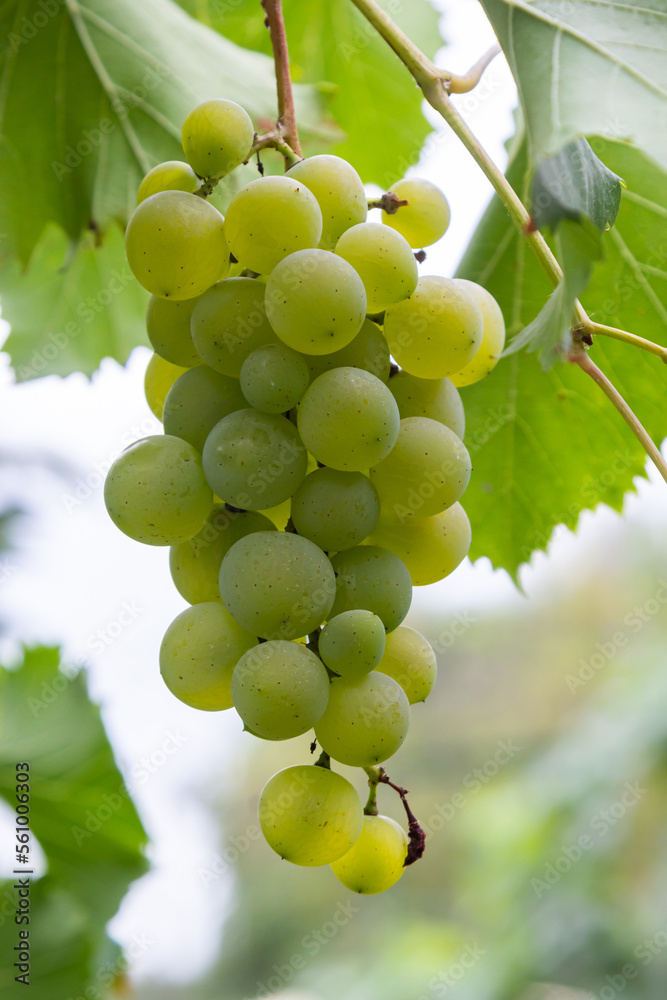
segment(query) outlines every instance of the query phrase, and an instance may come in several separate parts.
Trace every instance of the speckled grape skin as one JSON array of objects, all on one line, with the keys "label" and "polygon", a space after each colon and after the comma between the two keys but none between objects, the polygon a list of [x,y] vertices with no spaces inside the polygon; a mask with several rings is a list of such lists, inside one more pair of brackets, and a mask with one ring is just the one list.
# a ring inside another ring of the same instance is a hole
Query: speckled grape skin
[{"label": "speckled grape skin", "polygon": [[162,641],[159,654],[161,675],[170,691],[188,706],[205,711],[219,711],[232,707],[231,687],[232,673],[236,664],[246,651],[256,645],[256,638],[238,625],[220,602],[203,602],[192,606],[179,614],[169,626]]},{"label": "speckled grape skin", "polygon": [[245,628],[265,639],[295,639],[310,633],[325,620],[333,602],[336,584],[331,563],[320,549],[307,539],[291,533],[277,532],[258,532],[243,538],[233,545],[223,560],[220,572],[220,591],[223,602],[231,614]]},{"label": "speckled grape skin", "polygon": [[168,392],[163,409],[163,421],[165,433],[177,436],[191,443],[201,453],[207,437],[212,429],[222,418],[235,411],[246,407],[246,403],[237,380],[221,374],[205,365],[199,365],[180,376]]},{"label": "speckled grape skin", "polygon": [[268,344],[252,352],[243,363],[240,376],[240,387],[248,403],[262,412],[273,413],[285,413],[298,404],[309,384],[310,376],[304,357],[284,344]]},{"label": "speckled grape skin", "polygon": [[440,581],[452,573],[467,555],[471,544],[471,526],[465,511],[460,503],[456,502],[444,511],[434,516],[406,516],[395,519],[387,514],[382,514],[373,533],[369,538],[369,542],[389,549],[403,561],[409,572],[414,586],[428,585]]},{"label": "speckled grape skin", "polygon": [[223,217],[212,205],[196,195],[180,191],[164,191],[153,195],[142,201],[131,216],[126,230],[125,247],[129,265],[140,284],[156,296],[178,300],[190,299],[200,295],[229,271],[229,251],[225,237]]},{"label": "speckled grape skin", "polygon": [[398,406],[385,384],[368,372],[348,366],[325,372],[313,381],[304,395],[298,410],[297,421],[300,435],[309,452],[324,465],[343,471],[363,471],[376,464],[390,452],[397,439],[400,420]]},{"label": "speckled grape skin", "polygon": [[409,572],[400,559],[394,553],[378,546],[361,545],[336,554],[332,559],[332,565],[336,574],[336,596],[331,611],[330,617],[359,608],[371,611],[381,618],[387,631],[393,630],[403,621],[410,607],[412,588]]},{"label": "speckled grape skin", "polygon": [[261,413],[249,407],[229,414],[215,425],[208,436],[203,451],[203,465],[207,480],[218,497],[233,506],[248,510],[261,510],[280,504],[292,495],[305,477],[308,459],[306,451],[292,422],[280,415]]},{"label": "speckled grape skin", "polygon": [[113,464],[105,481],[104,498],[110,517],[121,531],[138,541],[155,545],[171,545],[189,539],[203,527],[212,507],[213,494],[205,479],[200,455],[189,443],[170,435],[156,435],[139,440],[125,450]]},{"label": "speckled grape skin", "polygon": [[356,841],[361,831],[363,822],[363,810],[356,790],[347,779],[331,770],[311,765],[296,765],[278,772],[267,782],[259,796],[258,813],[260,827],[269,846],[281,857],[292,863],[310,867],[330,864],[348,851]]},{"label": "speckled grape skin", "polygon": [[234,706],[246,727],[260,738],[271,740],[291,739],[308,732],[321,717],[328,703],[329,691],[329,678],[322,661],[311,651],[299,643],[275,639],[261,644],[246,652],[240,659],[232,675],[231,690]]},{"label": "speckled grape skin", "polygon": [[254,129],[250,117],[242,107],[233,101],[218,98],[203,102],[195,107],[187,116],[182,128],[181,138],[184,151],[191,166],[200,177],[222,177],[229,173],[247,159],[254,139]]},{"label": "speckled grape skin", "polygon": [[380,328],[369,319],[365,319],[361,329],[355,338],[344,348],[326,355],[304,355],[312,380],[327,370],[342,367],[354,367],[370,372],[386,384],[390,376],[391,364],[388,346]]},{"label": "speckled grape skin", "polygon": [[335,254],[321,249],[304,249],[289,255],[276,266],[266,284],[265,306],[268,318],[278,337],[290,347],[307,355],[324,355],[344,348],[357,336],[363,324],[367,307],[366,293],[361,278],[349,263]]},{"label": "speckled grape skin", "polygon": [[324,663],[337,674],[350,678],[360,678],[379,665],[384,652],[386,637],[384,626],[380,618],[372,612],[360,609],[345,612],[330,619],[320,633],[318,651]]},{"label": "speckled grape skin", "polygon": [[315,196],[321,209],[323,220],[323,227],[319,247],[332,251],[337,241],[344,231],[354,225],[365,221],[367,214],[367,197],[360,177],[352,165],[340,157],[329,154],[321,154],[303,159],[289,169],[288,176],[304,183]]},{"label": "speckled grape skin", "polygon": [[380,515],[380,502],[374,487],[368,478],[359,472],[344,472],[322,467],[308,475],[292,498],[291,513],[292,519],[298,533],[311,540],[326,552],[335,552],[357,545],[373,531]]},{"label": "speckled grape skin", "polygon": [[194,308],[191,321],[191,331],[194,344],[200,356],[209,366],[225,375],[239,377],[243,363],[250,353],[262,345],[279,342],[269,323],[264,306],[265,285],[255,279],[244,277],[234,277],[223,280],[214,285],[203,294]]},{"label": "speckled grape skin", "polygon": [[472,296],[455,284],[453,280],[438,276],[420,277],[416,290],[410,298],[388,308],[385,315],[384,332],[391,353],[401,368],[418,377],[425,378],[437,378],[448,377],[459,371],[471,361],[481,344],[483,327],[482,314]]},{"label": "speckled grape skin", "polygon": [[373,669],[361,679],[337,678],[331,681],[329,703],[314,731],[320,745],[335,761],[352,766],[371,766],[386,760],[398,750],[407,736],[410,719],[409,703],[403,690],[395,680]]},{"label": "speckled grape skin", "polygon": [[364,222],[349,229],[343,234],[336,245],[335,252],[349,263],[361,277],[367,296],[367,313],[372,314],[381,313],[389,306],[408,298],[415,290],[418,280],[417,262],[407,241],[396,231],[380,224]]},{"label": "speckled grape skin", "polygon": [[378,670],[397,681],[403,689],[411,705],[425,700],[434,686],[437,674],[437,659],[433,649],[424,636],[415,630],[404,626],[400,627],[387,635],[384,654],[378,665]]},{"label": "speckled grape skin", "polygon": [[463,404],[458,390],[448,378],[438,379],[422,379],[400,370],[390,378],[387,384],[397,402],[401,418],[417,416],[430,418],[438,421],[448,427],[463,441],[465,431],[465,416]]}]

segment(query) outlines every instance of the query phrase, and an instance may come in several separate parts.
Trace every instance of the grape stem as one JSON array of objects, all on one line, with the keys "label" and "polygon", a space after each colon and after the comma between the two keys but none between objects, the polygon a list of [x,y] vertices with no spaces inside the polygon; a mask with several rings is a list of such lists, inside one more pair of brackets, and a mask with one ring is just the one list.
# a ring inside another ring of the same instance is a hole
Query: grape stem
[{"label": "grape stem", "polygon": [[604,374],[592,360],[583,348],[572,350],[569,361],[576,364],[595,381],[617,409],[642,445],[665,481],[667,482],[667,466],[659,450],[650,437],[643,426],[618,391]]},{"label": "grape stem", "polygon": [[406,813],[408,821],[408,850],[404,863],[404,867],[411,865],[423,856],[425,848],[426,835],[412,811],[407,801],[408,790],[396,784],[390,780],[384,768],[364,767],[363,769],[368,776],[369,792],[369,797],[364,810],[365,815],[378,815],[376,799],[378,783],[383,783],[388,785],[398,793]]},{"label": "grape stem", "polygon": [[[427,101],[441,116],[460,140],[487,177],[510,216],[554,286],[562,280],[563,274],[560,265],[540,232],[534,228],[529,212],[505,176],[469,128],[450,99],[450,94],[472,89],[479,81],[484,70],[496,53],[492,50],[483,57],[462,77],[438,69],[404,33],[374,0],[351,0],[355,6],[390,46],[412,75]],[[582,334],[589,343],[593,335],[609,336],[667,359],[667,350],[624,331],[593,322],[579,301],[575,305],[575,319],[572,330],[573,351],[570,359],[576,363],[599,384],[610,400],[622,414],[635,435],[664,478],[665,465],[658,449],[621,395],[582,350]]]},{"label": "grape stem", "polygon": [[330,770],[330,756],[326,753],[327,752],[323,750],[313,766],[318,766]]},{"label": "grape stem", "polygon": [[[266,15],[265,23],[269,29],[274,57],[278,104],[278,115],[277,130],[289,148],[291,153],[301,158],[301,150],[298,135],[289,63],[288,47],[284,23],[281,0],[260,0]],[[284,153],[287,170],[292,164]]]},{"label": "grape stem", "polygon": [[395,214],[400,207],[408,206],[409,202],[407,199],[400,199],[393,191],[388,191],[379,198],[374,200],[369,200],[367,204],[369,210],[375,208],[380,208],[387,214]]}]

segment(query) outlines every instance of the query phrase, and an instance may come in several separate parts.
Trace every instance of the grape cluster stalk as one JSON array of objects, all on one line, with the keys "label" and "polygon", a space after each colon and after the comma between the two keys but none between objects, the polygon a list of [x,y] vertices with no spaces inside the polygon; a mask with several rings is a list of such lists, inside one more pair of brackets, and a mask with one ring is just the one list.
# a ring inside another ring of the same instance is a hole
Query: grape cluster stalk
[{"label": "grape cluster stalk", "polygon": [[[414,177],[396,181],[380,222],[367,222],[368,201],[354,166],[334,155],[298,159],[283,176],[262,176],[240,188],[223,216],[207,198],[219,179],[247,161],[257,137],[247,113],[234,102],[214,98],[192,109],[181,131],[185,160],[159,164],[143,179],[126,234],[127,259],[137,279],[151,294],[145,323],[154,352],[146,371],[146,398],[165,431],[132,443],[113,464],[104,487],[107,512],[120,530],[141,543],[169,546],[172,581],[189,606],[169,625],[159,651],[160,673],[169,690],[185,704],[203,711],[235,710],[253,737],[273,741],[313,735],[322,752],[316,764],[300,762],[273,775],[260,794],[258,809],[263,836],[276,853],[298,866],[330,865],[335,876],[352,891],[369,894],[389,889],[421,852],[418,825],[406,804],[410,835],[391,818],[378,814],[375,798],[378,781],[394,786],[377,767],[399,750],[407,735],[412,705],[424,701],[436,680],[436,657],[426,638],[404,624],[414,587],[441,581],[459,565],[470,547],[470,524],[460,501],[471,474],[460,388],[490,372],[504,346],[504,323],[498,304],[481,285],[434,275],[419,277],[414,252],[439,240],[449,225],[449,205],[438,187]],[[331,762],[367,770],[372,792],[365,809],[353,784],[331,768]]]}]

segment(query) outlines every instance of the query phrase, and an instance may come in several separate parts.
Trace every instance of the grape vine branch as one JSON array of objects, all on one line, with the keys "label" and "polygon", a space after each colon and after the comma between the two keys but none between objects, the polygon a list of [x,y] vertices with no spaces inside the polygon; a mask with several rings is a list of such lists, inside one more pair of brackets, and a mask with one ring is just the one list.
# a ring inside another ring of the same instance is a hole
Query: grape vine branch
[{"label": "grape vine branch", "polygon": [[[530,214],[508,180],[470,130],[450,99],[450,94],[466,92],[475,86],[484,70],[499,49],[491,49],[464,77],[437,68],[405,34],[374,0],[351,0],[354,5],[390,46],[412,75],[428,102],[443,118],[483,171],[554,286],[563,279],[563,271],[544,238],[532,225]],[[656,355],[667,361],[667,350],[649,341],[625,331],[595,323],[588,315],[581,304],[577,301],[572,332],[572,350],[568,359],[575,363],[599,385],[619,412],[650,457],[663,478],[667,483],[667,466],[658,449],[628,404],[594,363],[586,364],[583,344],[595,335],[609,336]]]}]

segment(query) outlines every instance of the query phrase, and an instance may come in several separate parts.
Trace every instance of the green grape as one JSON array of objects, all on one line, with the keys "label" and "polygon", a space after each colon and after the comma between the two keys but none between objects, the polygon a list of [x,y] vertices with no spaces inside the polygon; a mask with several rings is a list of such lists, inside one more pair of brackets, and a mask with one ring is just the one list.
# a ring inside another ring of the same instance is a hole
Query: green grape
[{"label": "green grape", "polygon": [[367,541],[387,548],[399,557],[407,568],[414,586],[428,585],[443,579],[454,571],[468,553],[471,542],[471,531],[469,519],[458,501],[442,512],[434,516],[410,516],[396,520],[386,513],[382,514],[376,528]]},{"label": "green grape", "polygon": [[204,364],[187,371],[177,379],[167,395],[163,411],[163,420],[165,433],[181,437],[202,452],[208,435],[214,426],[224,417],[237,410],[245,408],[247,404],[237,380],[221,374]]},{"label": "green grape", "polygon": [[388,346],[380,328],[369,319],[365,319],[360,331],[354,339],[344,348],[326,355],[304,355],[312,379],[326,371],[341,367],[352,367],[362,369],[371,373],[386,384],[389,378],[391,365]]},{"label": "green grape", "polygon": [[460,395],[450,379],[428,379],[418,378],[404,371],[399,371],[389,379],[388,386],[398,405],[401,418],[417,416],[430,418],[438,421],[451,429],[462,440],[465,432],[465,414]]},{"label": "green grape", "polygon": [[336,576],[336,592],[330,617],[352,610],[363,609],[370,611],[380,617],[387,631],[393,630],[403,621],[410,607],[412,588],[409,572],[399,557],[386,549],[372,545],[361,545],[336,554],[331,560]]},{"label": "green grape", "polygon": [[409,297],[415,290],[418,280],[417,262],[407,241],[398,233],[380,224],[364,222],[349,229],[342,235],[335,247],[335,253],[347,261],[356,270],[362,281],[367,295],[367,312],[372,314],[382,312],[388,307]]},{"label": "green grape", "polygon": [[376,894],[391,888],[400,878],[405,870],[404,864],[408,850],[408,837],[402,827],[391,818],[381,815],[365,815],[361,834],[352,848],[342,857],[331,865],[332,871],[339,881],[349,889],[360,894]]},{"label": "green grape", "polygon": [[475,300],[480,310],[483,321],[483,330],[481,343],[473,359],[463,368],[452,376],[453,385],[462,387],[475,383],[489,373],[496,365],[502,353],[505,343],[505,323],[501,309],[494,297],[482,286],[466,279],[454,279],[456,285],[471,295]]},{"label": "green grape", "polygon": [[329,691],[329,677],[321,660],[310,650],[299,643],[275,639],[256,646],[241,657],[233,673],[231,689],[234,706],[246,727],[259,737],[270,740],[284,740],[302,735],[312,728],[322,715],[328,703]]},{"label": "green grape", "polygon": [[426,247],[438,241],[444,234],[449,226],[450,212],[447,200],[438,187],[430,182],[419,178],[412,179],[406,178],[391,186],[391,190],[400,200],[406,199],[410,204],[398,208],[395,214],[382,213],[382,219],[385,224],[402,234],[412,248]]},{"label": "green grape", "polygon": [[222,99],[211,99],[196,106],[186,117],[181,133],[182,145],[189,163],[199,177],[218,178],[226,175],[248,159],[254,139],[254,129],[250,118],[245,110],[233,101]]},{"label": "green grape", "polygon": [[184,191],[164,191],[150,196],[135,209],[127,225],[125,240],[126,255],[130,268],[141,285],[156,296],[178,300],[194,298],[225,276],[229,268],[229,251],[225,237],[223,216],[216,209],[202,198]]},{"label": "green grape", "polygon": [[203,528],[212,505],[212,492],[204,477],[200,455],[189,443],[170,435],[156,435],[141,439],[124,450],[111,466],[105,482],[104,497],[108,513],[118,528],[135,540],[154,545],[172,545],[190,538]]},{"label": "green grape", "polygon": [[260,274],[269,274],[281,260],[296,251],[318,246],[322,230],[322,216],[317,200],[304,184],[286,176],[267,176],[251,181],[236,194],[229,205],[226,218],[226,235],[232,255],[247,268]]},{"label": "green grape", "polygon": [[234,667],[241,657],[257,643],[257,638],[239,626],[219,602],[197,603],[179,614],[166,631],[159,653],[161,675],[172,694],[191,707],[206,711],[217,711],[232,708],[231,686]]},{"label": "green grape", "polygon": [[194,345],[190,330],[191,317],[197,298],[179,301],[151,296],[146,313],[146,326],[149,339],[156,353],[173,364],[188,368],[201,364],[201,359]]},{"label": "green grape", "polygon": [[235,543],[224,557],[220,572],[220,591],[223,602],[232,616],[245,628],[265,639],[295,639],[309,634],[326,619],[334,599],[336,583],[331,563],[320,549],[306,538],[290,533],[269,531],[253,533]]},{"label": "green grape", "polygon": [[357,368],[343,367],[324,372],[313,381],[304,395],[298,410],[297,423],[301,438],[309,452],[322,464],[341,471],[363,471],[376,464],[388,455],[397,440],[400,420],[396,402],[386,386],[372,374]]},{"label": "green grape", "polygon": [[283,344],[269,344],[254,351],[246,358],[241,369],[240,382],[241,389],[248,403],[259,411],[270,413],[284,413],[293,408],[300,400],[310,381],[309,371],[304,358],[295,351]]},{"label": "green grape", "polygon": [[150,170],[144,177],[139,186],[137,194],[137,205],[153,194],[169,190],[179,190],[194,194],[200,186],[200,181],[190,166],[185,161],[171,160],[159,164]]},{"label": "green grape", "polygon": [[320,154],[302,160],[289,168],[288,176],[305,184],[316,198],[320,207],[323,219],[323,227],[319,246],[324,249],[333,250],[337,241],[344,231],[354,225],[365,221],[367,214],[367,197],[360,177],[350,163],[340,157],[329,154]]},{"label": "green grape", "polygon": [[297,351],[316,355],[327,354],[345,347],[356,337],[362,326],[366,310],[366,296],[361,278],[346,261],[329,251],[318,249],[303,249],[289,255],[279,262],[267,280],[265,302],[266,312],[272,327],[280,339]]},{"label": "green grape", "polygon": [[224,280],[211,287],[198,301],[192,315],[191,328],[194,344],[202,359],[212,368],[228,376],[239,377],[243,363],[248,356],[259,347],[279,342],[268,321],[264,306],[265,285],[251,278],[236,277]]},{"label": "green grape", "polygon": [[226,502],[243,509],[257,510],[279,504],[293,494],[306,475],[307,454],[293,424],[283,416],[264,413],[248,408],[230,413],[215,425],[208,436],[203,451],[203,462],[206,478],[217,496]]},{"label": "green grape", "polygon": [[391,452],[382,462],[370,469],[370,477],[378,492],[382,505],[391,508],[395,517],[404,517],[414,513],[424,517],[440,513],[459,499],[467,487],[472,469],[469,453],[459,438],[444,424],[426,417],[409,417],[401,420],[397,442]]},{"label": "green grape", "polygon": [[150,358],[145,372],[144,381],[145,398],[149,407],[158,420],[162,421],[164,403],[169,390],[176,380],[181,375],[189,369],[168,362],[155,352]]},{"label": "green grape", "polygon": [[203,528],[192,538],[170,548],[170,568],[172,579],[181,596],[191,604],[213,601],[220,602],[219,576],[222,560],[233,544],[252,532],[276,530],[274,524],[266,517],[258,512],[229,510],[224,504],[214,506]]},{"label": "green grape", "polygon": [[292,521],[298,533],[308,538],[327,552],[335,552],[357,545],[373,531],[380,514],[380,504],[377,492],[368,478],[360,472],[343,472],[324,467],[313,472],[307,476],[293,496],[291,510]]},{"label": "green grape", "polygon": [[434,650],[424,636],[415,630],[405,626],[401,626],[387,635],[384,654],[379,663],[378,670],[395,680],[404,691],[411,705],[425,700],[434,686],[437,673],[437,660]]},{"label": "green grape", "polygon": [[452,279],[436,276],[421,277],[412,298],[389,307],[385,313],[384,332],[391,353],[401,368],[418,377],[430,379],[440,379],[458,372],[472,360],[481,343],[483,324],[481,312],[473,297],[456,285]]},{"label": "green grape", "polygon": [[278,855],[294,864],[305,866],[321,866],[335,861],[348,851],[359,837],[363,823],[363,810],[356,791],[349,781],[331,770],[314,765],[296,765],[277,772],[265,785],[259,797],[258,808],[259,823],[264,837],[269,845]]},{"label": "green grape", "polygon": [[345,612],[334,617],[326,624],[319,637],[318,650],[323,662],[334,672],[349,679],[360,678],[376,667],[381,661],[385,646],[385,630],[381,618],[369,611],[359,609]]},{"label": "green grape", "polygon": [[335,760],[351,766],[367,767],[383,762],[396,753],[404,741],[409,728],[410,710],[406,695],[398,683],[392,678],[374,670],[359,679],[342,677],[331,680],[328,706],[315,727],[315,735],[322,749]]}]

